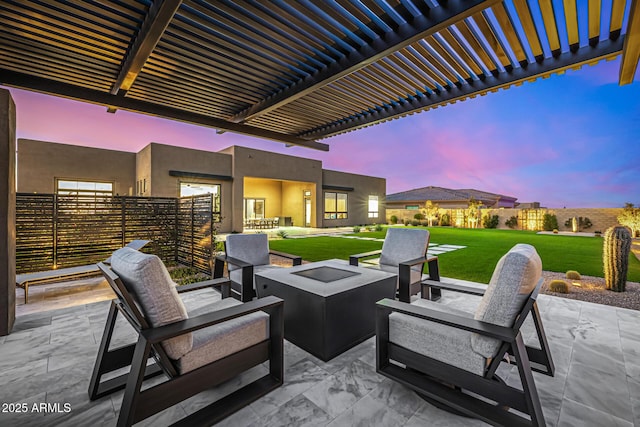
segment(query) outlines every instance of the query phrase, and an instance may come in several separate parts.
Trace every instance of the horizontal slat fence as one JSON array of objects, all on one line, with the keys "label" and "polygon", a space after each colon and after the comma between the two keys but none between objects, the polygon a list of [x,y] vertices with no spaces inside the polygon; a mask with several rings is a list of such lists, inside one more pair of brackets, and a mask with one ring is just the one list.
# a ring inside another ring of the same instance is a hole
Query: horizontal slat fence
[{"label": "horizontal slat fence", "polygon": [[164,261],[172,264],[176,262],[194,267],[203,272],[210,274],[212,227],[212,196],[208,195],[183,198],[140,197],[68,196],[48,194],[36,194],[18,193],[16,197],[16,273],[23,273],[55,269],[95,263],[105,259],[115,250],[134,239],[144,239],[152,242],[142,250],[157,255]]}]

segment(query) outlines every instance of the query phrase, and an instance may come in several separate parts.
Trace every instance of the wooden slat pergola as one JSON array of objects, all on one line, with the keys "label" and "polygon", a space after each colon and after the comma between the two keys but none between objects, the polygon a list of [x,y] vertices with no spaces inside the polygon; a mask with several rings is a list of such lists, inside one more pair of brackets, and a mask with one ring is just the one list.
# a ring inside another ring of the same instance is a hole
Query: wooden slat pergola
[{"label": "wooden slat pergola", "polygon": [[0,84],[104,105],[112,112],[122,109],[174,119],[325,151],[330,147],[318,140],[455,102],[622,55],[619,84],[632,82],[640,57],[640,12],[637,0],[588,0],[588,7],[578,7],[575,0],[447,0],[243,0],[113,0],[108,2],[93,0],[5,0],[0,3]]}]

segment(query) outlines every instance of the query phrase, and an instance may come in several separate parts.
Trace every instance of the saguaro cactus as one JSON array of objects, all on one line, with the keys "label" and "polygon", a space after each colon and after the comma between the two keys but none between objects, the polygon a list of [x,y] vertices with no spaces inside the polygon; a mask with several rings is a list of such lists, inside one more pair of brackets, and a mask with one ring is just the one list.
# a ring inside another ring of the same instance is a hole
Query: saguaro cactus
[{"label": "saguaro cactus", "polygon": [[632,238],[629,229],[623,226],[613,226],[606,230],[604,235],[603,252],[604,273],[606,288],[617,292],[621,292],[625,291],[628,268],[628,261]]}]

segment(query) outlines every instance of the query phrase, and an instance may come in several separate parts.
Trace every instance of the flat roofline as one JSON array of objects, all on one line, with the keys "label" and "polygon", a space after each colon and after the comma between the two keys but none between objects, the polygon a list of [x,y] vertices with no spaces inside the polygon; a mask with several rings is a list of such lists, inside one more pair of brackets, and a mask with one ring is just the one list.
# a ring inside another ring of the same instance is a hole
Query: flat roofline
[{"label": "flat roofline", "polygon": [[225,181],[233,181],[233,176],[223,175],[211,174],[185,171],[169,170],[169,175],[172,176],[177,177],[192,178],[209,179]]}]

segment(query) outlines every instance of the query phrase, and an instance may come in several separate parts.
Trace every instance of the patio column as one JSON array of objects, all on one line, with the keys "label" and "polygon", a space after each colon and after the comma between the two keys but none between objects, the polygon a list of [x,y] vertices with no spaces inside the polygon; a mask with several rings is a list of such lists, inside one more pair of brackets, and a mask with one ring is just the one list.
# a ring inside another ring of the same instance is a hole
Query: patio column
[{"label": "patio column", "polygon": [[16,169],[16,111],[15,104],[8,90],[0,89],[0,336],[8,335],[12,330],[15,319],[15,256],[16,242],[15,219],[16,189],[15,175]]}]

